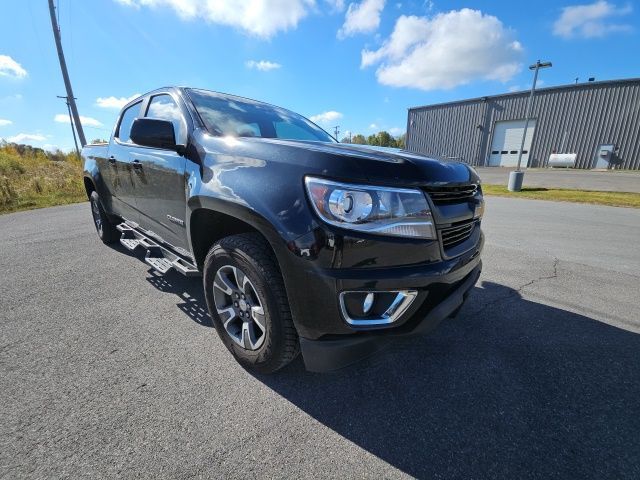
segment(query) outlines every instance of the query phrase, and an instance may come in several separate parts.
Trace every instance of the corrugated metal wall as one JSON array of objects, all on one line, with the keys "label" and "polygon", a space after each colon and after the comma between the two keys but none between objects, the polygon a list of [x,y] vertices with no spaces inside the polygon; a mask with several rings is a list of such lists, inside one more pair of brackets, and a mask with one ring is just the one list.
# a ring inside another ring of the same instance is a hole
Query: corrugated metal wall
[{"label": "corrugated metal wall", "polygon": [[[537,119],[529,163],[530,167],[546,167],[550,153],[577,153],[577,168],[592,168],[596,151],[600,144],[614,144],[617,148],[616,155],[622,162],[619,168],[640,170],[640,78],[607,82],[597,82],[536,90],[532,117]],[[441,158],[459,159],[474,165],[485,165],[488,161],[495,122],[522,119],[526,116],[526,106],[529,92],[517,93],[444,104],[412,108],[408,112],[407,147],[411,151]]]}]

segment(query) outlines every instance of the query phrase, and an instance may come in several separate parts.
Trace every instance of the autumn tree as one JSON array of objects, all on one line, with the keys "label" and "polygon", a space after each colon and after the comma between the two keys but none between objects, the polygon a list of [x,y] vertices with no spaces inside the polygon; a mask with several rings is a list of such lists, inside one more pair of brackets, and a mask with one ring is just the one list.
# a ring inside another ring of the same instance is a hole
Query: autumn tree
[{"label": "autumn tree", "polygon": [[366,138],[361,134],[357,134],[352,136],[352,143],[354,144],[358,144],[363,145],[367,143]]}]

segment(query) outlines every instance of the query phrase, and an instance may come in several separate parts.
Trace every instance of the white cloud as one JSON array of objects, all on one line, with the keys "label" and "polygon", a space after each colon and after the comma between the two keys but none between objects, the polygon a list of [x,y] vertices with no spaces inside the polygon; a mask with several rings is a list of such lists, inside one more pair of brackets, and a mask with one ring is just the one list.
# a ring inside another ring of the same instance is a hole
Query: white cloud
[{"label": "white cloud", "polygon": [[257,61],[253,60],[248,60],[250,61],[245,62],[246,67],[250,69],[256,69],[262,71],[268,71],[281,68],[281,64],[264,60]]},{"label": "white cloud", "polygon": [[379,129],[378,125],[374,123],[371,123],[368,128],[372,130],[376,130]]},{"label": "white cloud", "polygon": [[9,56],[5,55],[0,55],[0,76],[4,76],[16,78],[23,78],[27,76],[27,71],[17,62]]},{"label": "white cloud", "polygon": [[378,51],[362,50],[362,69],[379,63],[376,73],[379,82],[390,86],[419,88],[424,90],[449,89],[478,79],[508,81],[521,69],[520,62],[522,47],[510,29],[504,27],[499,18],[466,8],[461,10],[438,14],[433,17],[403,16],[398,18],[393,32]]},{"label": "white cloud", "polygon": [[140,93],[136,93],[129,97],[117,97],[113,96],[107,97],[98,97],[96,100],[96,105],[101,108],[120,109],[129,102],[138,97],[142,95]]},{"label": "white cloud", "polygon": [[314,122],[314,123],[325,124],[341,119],[344,115],[342,113],[335,111],[328,111],[312,116],[311,115],[310,120]]},{"label": "white cloud", "polygon": [[12,143],[35,142],[40,142],[46,140],[46,136],[39,134],[33,134],[21,133],[14,136],[8,137],[6,139],[7,142]]},{"label": "white cloud", "polygon": [[350,3],[345,18],[345,22],[338,32],[337,37],[342,39],[357,33],[366,33],[375,31],[378,27],[380,23],[380,16],[385,4],[385,0],[364,0],[359,3]]},{"label": "white cloud", "polygon": [[393,127],[389,129],[389,133],[394,136],[398,136],[404,133],[404,129],[403,129],[399,127]]},{"label": "white cloud", "polygon": [[49,152],[56,152],[60,150],[61,150],[59,146],[54,144],[45,144],[41,147],[45,150]]},{"label": "white cloud", "polygon": [[[299,22],[316,8],[316,0],[255,0],[249,1],[227,0],[115,0],[121,4],[136,8],[143,6],[154,7],[170,7],[184,20],[202,19],[208,22],[230,26],[259,37],[268,38],[281,31],[285,31],[291,28],[296,28]],[[332,1],[328,4],[340,6],[340,2]]]},{"label": "white cloud", "polygon": [[[80,116],[80,120],[83,126],[95,127],[99,127],[103,125],[102,123],[95,119],[90,117]],[[60,123],[70,123],[70,120],[68,114],[56,114],[53,121]]]},{"label": "white cloud", "polygon": [[11,125],[13,122],[9,120],[5,119],[0,119],[0,127],[3,126]]},{"label": "white cloud", "polygon": [[632,13],[632,6],[629,4],[622,7],[619,7],[604,0],[600,0],[590,4],[579,5],[564,7],[560,16],[553,25],[553,33],[558,36],[566,38],[579,37],[587,38],[598,37],[603,37],[609,33],[623,31],[629,31],[633,28],[627,24],[611,23],[611,17],[623,16]]}]

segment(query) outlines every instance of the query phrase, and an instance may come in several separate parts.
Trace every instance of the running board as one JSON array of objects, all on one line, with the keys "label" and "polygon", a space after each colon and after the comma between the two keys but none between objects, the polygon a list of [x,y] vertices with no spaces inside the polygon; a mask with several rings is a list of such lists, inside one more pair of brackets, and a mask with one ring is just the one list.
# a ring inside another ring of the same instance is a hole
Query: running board
[{"label": "running board", "polygon": [[146,249],[145,262],[158,272],[164,274],[173,269],[186,276],[197,276],[201,275],[195,265],[185,258],[177,254],[170,249],[153,240],[138,230],[123,222],[116,226],[117,230],[121,232],[121,237],[120,241],[123,246],[132,252],[139,247]]}]

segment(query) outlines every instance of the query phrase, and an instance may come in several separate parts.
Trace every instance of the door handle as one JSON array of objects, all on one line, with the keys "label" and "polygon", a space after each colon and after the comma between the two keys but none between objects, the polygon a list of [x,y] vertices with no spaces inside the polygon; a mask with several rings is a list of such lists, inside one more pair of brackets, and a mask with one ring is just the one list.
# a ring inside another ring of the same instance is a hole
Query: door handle
[{"label": "door handle", "polygon": [[142,168],[142,163],[138,160],[137,159],[132,162],[134,170],[135,169],[141,170]]},{"label": "door handle", "polygon": [[114,156],[110,156],[108,159],[109,163],[113,165],[115,165],[116,161],[116,158]]}]

